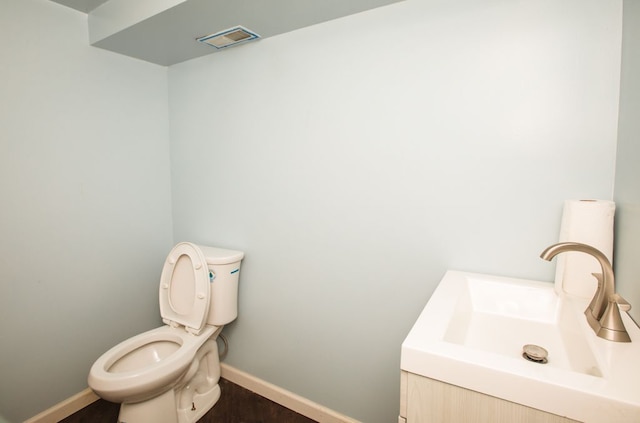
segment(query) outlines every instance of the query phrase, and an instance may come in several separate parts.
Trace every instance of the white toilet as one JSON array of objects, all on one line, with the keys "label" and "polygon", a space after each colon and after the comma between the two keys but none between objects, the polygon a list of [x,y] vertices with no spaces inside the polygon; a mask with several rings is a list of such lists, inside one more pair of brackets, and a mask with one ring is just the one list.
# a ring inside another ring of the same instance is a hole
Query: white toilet
[{"label": "white toilet", "polygon": [[214,406],[220,396],[219,378],[220,368],[216,339],[223,326],[236,318],[239,269],[244,252],[197,245],[185,242],[176,245],[168,255],[162,271],[159,293],[160,312],[166,325],[127,339],[104,353],[91,367],[88,378],[88,385],[103,399],[121,404],[118,421],[128,423],[194,423]]}]

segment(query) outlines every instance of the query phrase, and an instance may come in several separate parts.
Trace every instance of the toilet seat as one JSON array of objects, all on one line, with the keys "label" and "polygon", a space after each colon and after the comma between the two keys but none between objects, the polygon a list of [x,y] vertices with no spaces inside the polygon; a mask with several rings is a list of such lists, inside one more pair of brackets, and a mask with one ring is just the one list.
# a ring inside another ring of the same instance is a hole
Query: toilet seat
[{"label": "toilet seat", "polygon": [[[113,347],[96,360],[90,370],[88,380],[89,385],[100,397],[116,403],[143,401],[156,396],[177,384],[188,369],[201,346],[210,338],[216,336],[221,327],[208,326],[202,331],[201,336],[192,336],[185,331],[167,326],[161,326],[130,338]],[[148,354],[138,357],[139,363],[135,366],[123,369],[119,369],[113,365],[127,356],[154,342],[164,344],[175,344],[176,351],[163,358]]]},{"label": "toilet seat", "polygon": [[205,320],[208,314],[210,303],[210,283],[209,272],[206,259],[199,247],[192,243],[184,242],[176,245],[169,253],[163,267],[160,281],[159,294],[159,305],[163,322],[173,327],[184,326],[185,330],[198,336],[205,326]]}]

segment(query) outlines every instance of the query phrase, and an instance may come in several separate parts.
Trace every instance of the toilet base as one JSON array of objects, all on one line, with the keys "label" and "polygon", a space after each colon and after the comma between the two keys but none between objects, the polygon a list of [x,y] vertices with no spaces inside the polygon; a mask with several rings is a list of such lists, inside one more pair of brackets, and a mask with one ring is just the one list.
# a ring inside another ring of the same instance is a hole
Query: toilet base
[{"label": "toilet base", "polygon": [[175,399],[175,390],[169,390],[160,395],[149,400],[131,404],[123,403],[121,405],[117,423],[141,423],[145,422],[164,423],[178,423]]},{"label": "toilet base", "polygon": [[118,423],[146,423],[150,422],[159,423],[194,423],[210,410],[220,398],[221,394],[221,387],[217,384],[208,391],[207,393],[194,395],[192,407],[185,409],[180,409],[176,410],[175,391],[171,390],[159,396],[149,400],[138,403],[128,404],[122,403],[120,409],[118,419]]},{"label": "toilet base", "polygon": [[210,410],[220,398],[221,394],[221,387],[217,384],[206,393],[196,395],[193,400],[193,406],[185,409],[178,409],[178,423],[194,423]]}]

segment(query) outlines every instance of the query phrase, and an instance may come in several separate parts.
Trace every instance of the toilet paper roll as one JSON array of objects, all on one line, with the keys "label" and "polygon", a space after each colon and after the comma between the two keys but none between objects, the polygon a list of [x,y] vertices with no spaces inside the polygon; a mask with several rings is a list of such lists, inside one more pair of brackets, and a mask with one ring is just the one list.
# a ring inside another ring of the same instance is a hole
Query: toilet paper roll
[{"label": "toilet paper roll", "polygon": [[[613,245],[615,202],[603,200],[567,200],[564,205],[559,240],[561,242],[580,242],[591,246],[601,251],[612,263],[613,255]],[[557,263],[555,279],[555,291],[590,299],[597,288],[597,280],[590,274],[594,272],[601,273],[601,267],[596,259],[587,254],[576,252],[568,252],[557,256]]]}]

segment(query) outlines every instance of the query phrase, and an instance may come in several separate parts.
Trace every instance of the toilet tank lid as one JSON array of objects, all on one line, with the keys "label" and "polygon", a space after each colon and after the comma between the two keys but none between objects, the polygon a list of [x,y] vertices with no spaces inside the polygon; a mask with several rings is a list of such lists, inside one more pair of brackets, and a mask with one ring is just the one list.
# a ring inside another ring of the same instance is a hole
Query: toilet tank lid
[{"label": "toilet tank lid", "polygon": [[238,262],[243,259],[244,253],[240,251],[225,249],[221,248],[198,245],[200,249],[205,257],[208,264],[212,265],[227,264]]}]

